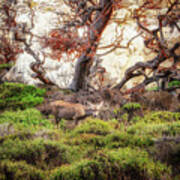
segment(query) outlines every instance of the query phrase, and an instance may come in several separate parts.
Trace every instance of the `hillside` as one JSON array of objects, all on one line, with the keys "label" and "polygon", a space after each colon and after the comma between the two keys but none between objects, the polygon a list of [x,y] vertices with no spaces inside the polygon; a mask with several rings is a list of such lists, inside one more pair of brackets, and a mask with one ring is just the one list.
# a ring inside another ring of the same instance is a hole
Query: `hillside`
[{"label": "hillside", "polygon": [[[141,180],[153,179],[155,180],[180,179],[180,117],[179,106],[175,112],[171,112],[158,104],[155,109],[141,102],[127,102],[123,105],[119,106],[112,106],[110,116],[105,120],[102,115],[103,120],[99,118],[89,117],[80,121],[77,126],[71,126],[73,121],[62,119],[58,126],[53,123],[54,115],[45,116],[36,109],[37,105],[43,103],[50,97],[48,88],[44,89],[37,88],[21,84],[9,83],[0,84],[0,180],[57,180],[114,180],[118,179]],[[61,91],[56,89],[54,93],[61,92],[65,97],[74,93],[69,91]]]}]

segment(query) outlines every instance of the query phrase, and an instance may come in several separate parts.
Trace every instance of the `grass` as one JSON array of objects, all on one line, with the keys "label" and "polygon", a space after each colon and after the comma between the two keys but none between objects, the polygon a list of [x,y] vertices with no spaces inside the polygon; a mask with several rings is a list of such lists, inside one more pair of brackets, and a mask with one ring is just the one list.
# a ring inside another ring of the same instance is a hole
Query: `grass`
[{"label": "grass", "polygon": [[42,114],[36,109],[34,108],[30,108],[25,110],[9,111],[6,111],[1,114],[0,115],[0,123],[4,123],[6,122],[11,123],[22,128],[31,128],[29,127],[35,128],[41,126],[41,127],[52,128],[53,126],[53,124],[48,120],[44,118],[43,118]]},{"label": "grass", "polygon": [[45,89],[36,88],[36,87],[30,85],[26,85],[17,83],[10,83],[6,82],[0,85],[0,109],[14,109],[12,110],[20,109],[24,109],[28,108],[33,107],[38,104],[40,104],[42,103],[44,99],[43,97],[45,94]]}]

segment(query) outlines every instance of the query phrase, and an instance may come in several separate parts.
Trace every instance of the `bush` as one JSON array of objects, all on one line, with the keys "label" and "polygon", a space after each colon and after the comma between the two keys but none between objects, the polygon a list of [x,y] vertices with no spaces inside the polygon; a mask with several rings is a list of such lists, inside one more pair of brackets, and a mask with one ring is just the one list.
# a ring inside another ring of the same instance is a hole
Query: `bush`
[{"label": "bush", "polygon": [[5,111],[4,113],[0,114],[0,124],[5,122],[12,123],[16,125],[20,124],[23,127],[27,127],[27,128],[39,126],[50,128],[54,127],[53,126],[53,124],[48,120],[43,118],[41,114],[37,109],[31,108],[32,109],[21,110],[15,111],[17,112],[11,111]]},{"label": "bush", "polygon": [[136,146],[141,147],[147,147],[153,145],[153,141],[151,137],[144,135],[144,136],[128,134],[127,132],[115,132],[117,133],[113,133],[106,136],[104,140],[106,145],[106,147],[111,148],[128,147],[128,146],[133,148],[134,147]]},{"label": "bush", "polygon": [[166,123],[157,123],[159,124],[153,123],[149,124],[142,122],[137,123],[127,128],[127,132],[131,134],[144,135],[151,135],[153,137],[169,136],[173,136],[180,135],[180,121],[176,121],[178,122]]},{"label": "bush", "polygon": [[27,85],[15,83],[10,83],[6,82],[0,85],[0,109],[6,109],[4,108],[15,109],[23,109],[35,106],[35,105],[40,104],[42,103],[44,99],[43,97],[45,94],[46,90],[44,89],[40,89],[30,85]]},{"label": "bush", "polygon": [[13,63],[2,63],[4,64],[0,64],[0,71],[3,69],[10,69],[13,65]]},{"label": "bush", "polygon": [[151,112],[145,115],[143,119],[141,120],[147,123],[156,123],[171,122],[180,120],[180,112],[174,113],[176,112],[162,111],[158,111],[154,112]]},{"label": "bush", "polygon": [[98,162],[94,160],[91,160],[85,159],[78,162],[76,162],[70,165],[64,165],[57,169],[52,173],[51,179],[54,180],[89,180],[93,180],[97,179],[100,180],[104,180],[106,176],[102,170],[103,166]]},{"label": "bush", "polygon": [[93,133],[99,135],[105,135],[111,132],[112,132],[113,128],[111,126],[108,122],[104,122],[103,120],[95,119],[91,119],[89,118],[73,131],[72,134],[75,135],[84,133],[88,133],[93,134]]},{"label": "bush", "polygon": [[161,179],[164,175],[169,174],[171,173],[170,169],[166,166],[162,164],[159,162],[155,162],[151,159],[146,151],[138,149],[139,148],[130,149],[132,148],[119,148],[121,149],[99,151],[97,155],[95,156],[95,160],[102,163],[104,171],[105,173],[106,171],[107,178],[104,179],[108,179],[112,180],[117,179],[139,179],[137,180],[144,179]]},{"label": "bush", "polygon": [[164,165],[159,162],[154,162],[149,156],[147,152],[139,149],[122,148],[115,150],[107,150],[99,151],[94,157],[94,159],[85,159],[75,163],[68,165],[64,165],[57,169],[52,172],[51,179],[54,180],[56,179],[61,180],[71,179],[72,180],[96,180],[94,179],[102,180],[109,179],[107,180],[124,179],[139,179],[137,180],[146,179],[160,179],[168,173],[171,173],[171,170]]},{"label": "bush", "polygon": [[122,109],[128,111],[132,111],[136,110],[141,109],[141,105],[139,103],[135,103],[132,102],[128,103],[124,105],[123,105]]},{"label": "bush", "polygon": [[0,179],[3,180],[43,180],[47,179],[44,177],[46,177],[43,171],[35,168],[30,165],[29,165],[22,161],[17,162],[13,162],[8,160],[5,160],[0,162]]},{"label": "bush", "polygon": [[28,140],[23,141],[18,139],[13,140],[9,139],[8,139],[1,144],[0,149],[0,160],[3,160],[8,159],[14,161],[26,161],[26,163],[33,165],[39,168],[46,169],[52,168],[57,166],[61,166],[63,164],[69,163],[73,161],[76,154],[77,148],[76,149],[61,143],[50,141],[46,141],[42,139]]}]

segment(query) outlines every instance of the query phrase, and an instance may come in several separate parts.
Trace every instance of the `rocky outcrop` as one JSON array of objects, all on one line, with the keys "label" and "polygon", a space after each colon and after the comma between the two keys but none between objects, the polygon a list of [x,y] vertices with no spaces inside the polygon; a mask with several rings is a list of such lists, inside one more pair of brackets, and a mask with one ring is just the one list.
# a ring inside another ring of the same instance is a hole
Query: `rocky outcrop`
[{"label": "rocky outcrop", "polygon": [[[143,36],[142,32],[138,30],[137,22],[133,19],[132,12],[145,2],[142,0],[138,1],[126,0],[121,1],[121,9],[112,16],[122,22],[111,21],[107,26],[104,31],[98,47],[97,56],[91,69],[89,77],[87,79],[87,84],[98,90],[101,86],[114,86],[121,80],[126,69],[139,61],[145,61],[150,60],[155,57],[155,54],[145,47]],[[32,2],[31,8],[35,12],[33,17],[34,21],[34,25],[30,31],[36,36],[33,36],[31,48],[39,57],[41,61],[44,59],[43,55],[51,53],[49,49],[43,46],[42,43],[38,37],[47,36],[52,29],[59,27],[58,14],[62,14],[62,9],[68,12],[69,10],[65,4],[60,1],[52,0],[51,2],[48,0],[37,0]],[[66,89],[73,89],[73,76],[74,78],[76,59],[69,61],[64,55],[59,62],[49,56],[45,58],[45,62],[43,67],[45,71],[45,77],[61,88]],[[24,47],[24,52],[18,55],[16,64],[3,78],[3,80],[21,82],[28,84],[32,84],[36,85],[42,83],[40,80],[34,78],[36,75],[29,67],[31,63],[35,61],[34,57],[28,53],[28,52]],[[31,23],[31,11],[28,7],[26,1],[17,0],[16,11],[17,9],[17,15],[16,19],[17,23],[21,24],[25,23],[29,27]],[[149,10],[147,13],[147,20],[148,28],[154,29],[158,26],[158,22],[156,16],[163,13],[167,6],[166,2],[161,0],[161,5],[164,9]],[[180,34],[176,27],[173,30],[169,27],[163,27],[162,29],[164,33],[164,41],[170,46],[171,46],[180,39]],[[101,49],[102,45],[107,46],[113,42],[117,37],[117,34],[122,37],[121,45],[125,47],[131,41],[128,48],[116,48],[112,53],[110,48]],[[138,82],[142,78],[137,78],[126,85],[128,87],[132,87],[134,83]],[[103,72],[97,71],[101,68],[105,68]],[[166,68],[169,66],[169,62],[165,63]],[[123,20],[124,18],[128,19],[124,24]],[[133,37],[137,38],[132,39]]]}]

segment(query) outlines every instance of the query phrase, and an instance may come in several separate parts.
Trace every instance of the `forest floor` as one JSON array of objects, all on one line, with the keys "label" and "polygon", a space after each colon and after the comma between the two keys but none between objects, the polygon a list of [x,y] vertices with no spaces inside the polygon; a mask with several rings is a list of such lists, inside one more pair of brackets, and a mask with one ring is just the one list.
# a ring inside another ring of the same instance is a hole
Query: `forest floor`
[{"label": "forest floor", "polygon": [[[118,94],[113,93],[108,96],[83,92],[76,93],[69,91],[63,91],[56,88],[38,88],[21,84],[11,83],[5,82],[0,85],[0,180],[63,180],[137,180],[176,180],[180,179],[180,106],[178,96],[165,92],[148,91],[143,94],[137,94],[131,97],[125,98]],[[62,119],[57,127],[53,122],[54,116],[50,114],[49,116],[44,116],[36,107],[45,102],[50,100],[63,100],[71,102],[77,102],[85,105],[87,101],[96,104],[103,100],[105,97],[105,102],[99,111],[97,117],[90,116],[80,121],[78,125],[70,126],[72,121]]]}]

